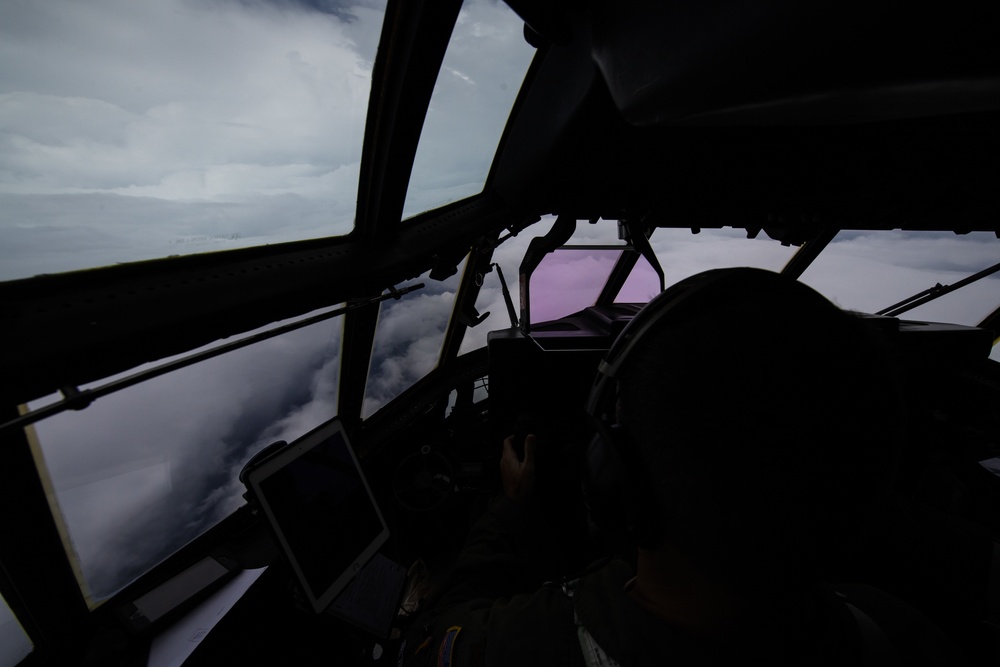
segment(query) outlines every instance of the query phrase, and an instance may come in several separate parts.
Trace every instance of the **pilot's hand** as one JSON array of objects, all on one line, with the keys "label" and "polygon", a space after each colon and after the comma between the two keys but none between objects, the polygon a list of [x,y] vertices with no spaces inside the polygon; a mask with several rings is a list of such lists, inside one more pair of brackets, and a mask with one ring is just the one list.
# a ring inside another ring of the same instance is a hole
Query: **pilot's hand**
[{"label": "pilot's hand", "polygon": [[503,447],[503,453],[500,464],[503,491],[505,495],[521,505],[525,504],[532,498],[535,482],[535,449],[536,439],[534,435],[530,434],[524,438],[524,456],[523,461],[519,459],[514,447],[514,435],[505,439]]}]

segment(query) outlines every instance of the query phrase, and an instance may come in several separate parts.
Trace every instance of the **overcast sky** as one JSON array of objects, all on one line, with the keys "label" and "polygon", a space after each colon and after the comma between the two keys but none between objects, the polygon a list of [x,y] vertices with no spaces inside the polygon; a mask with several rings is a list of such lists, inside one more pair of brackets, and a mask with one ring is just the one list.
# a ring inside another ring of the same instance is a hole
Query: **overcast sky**
[{"label": "overcast sky", "polygon": [[360,153],[373,58],[381,24],[381,10],[357,4],[256,0],[165,0],[140,4],[129,0],[56,0],[37,2],[0,2],[0,239],[0,280],[179,254],[346,233],[353,227]]},{"label": "overcast sky", "polygon": [[[0,2],[0,280],[150,258],[346,233],[353,225],[361,142],[374,52],[381,25],[380,3],[291,0],[51,0],[44,2]],[[293,439],[335,415],[341,327],[337,319],[235,352],[99,400],[90,408],[48,419],[36,426],[57,495],[89,582],[99,598],[107,595],[242,504],[236,473],[251,454],[275,439]],[[482,187],[504,120],[531,56],[518,22],[501,3],[467,2],[435,92],[406,202],[406,215],[472,194]],[[873,311],[938,282],[949,283],[1000,260],[994,236],[914,235],[890,245],[881,235],[850,234],[838,239],[803,279],[844,307]],[[364,408],[368,416],[435,366],[457,286],[457,276],[382,307]],[[671,284],[692,273],[717,266],[748,265],[779,269],[794,251],[764,237],[748,242],[742,230],[658,230],[651,241]],[[975,323],[1000,300],[997,280],[992,279],[913,314],[931,319]],[[496,273],[485,274],[477,309],[492,316],[465,336],[463,352],[484,345],[488,330],[510,326]],[[496,253],[517,305],[517,267],[530,238],[549,229],[547,220],[503,244]],[[614,222],[580,226],[574,242],[616,243]],[[568,301],[581,285],[570,280],[559,293]]]},{"label": "overcast sky", "polygon": [[[121,0],[51,0],[0,4],[0,280],[138,260],[342,234],[353,229],[361,149],[373,61],[382,19],[382,1],[324,0],[164,0],[150,4]],[[406,203],[406,216],[480,191],[507,115],[533,53],[506,5],[485,0],[465,4],[434,95]]]}]

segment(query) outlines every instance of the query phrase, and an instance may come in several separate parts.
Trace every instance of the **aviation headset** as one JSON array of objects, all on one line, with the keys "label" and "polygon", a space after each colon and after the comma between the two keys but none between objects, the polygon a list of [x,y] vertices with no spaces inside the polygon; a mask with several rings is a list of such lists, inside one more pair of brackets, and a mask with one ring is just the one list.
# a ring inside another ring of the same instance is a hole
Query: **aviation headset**
[{"label": "aviation headset", "polygon": [[742,292],[792,279],[765,270],[750,268],[727,268],[706,271],[680,281],[653,298],[624,328],[601,363],[588,401],[587,412],[595,433],[586,453],[583,477],[583,496],[590,514],[605,535],[615,542],[627,539],[641,547],[653,547],[659,542],[662,518],[654,492],[654,483],[635,443],[625,427],[616,421],[617,391],[622,372],[630,366],[637,350],[642,350],[647,339],[673,322],[679,322],[710,295],[737,289]]}]

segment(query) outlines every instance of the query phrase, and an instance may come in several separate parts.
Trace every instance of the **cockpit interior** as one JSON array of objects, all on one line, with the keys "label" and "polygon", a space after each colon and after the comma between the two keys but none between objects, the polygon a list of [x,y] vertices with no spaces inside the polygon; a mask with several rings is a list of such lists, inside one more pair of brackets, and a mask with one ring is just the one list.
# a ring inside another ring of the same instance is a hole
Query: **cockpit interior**
[{"label": "cockpit interior", "polygon": [[[391,534],[381,550],[430,585],[450,566],[472,523],[501,488],[498,467],[505,436],[530,432],[539,436],[539,492],[563,558],[552,577],[584,569],[607,548],[590,537],[580,502],[580,459],[591,433],[584,409],[598,365],[621,330],[652,297],[687,276],[711,268],[752,265],[801,280],[881,333],[899,359],[906,399],[906,441],[892,511],[879,518],[880,539],[840,573],[879,586],[924,613],[975,664],[995,664],[1000,653],[1000,366],[1000,6],[984,3],[681,3],[539,0],[170,0],[146,11],[129,3],[52,1],[0,7],[0,143],[0,301],[2,307],[0,464],[0,665],[397,664],[398,638],[378,638],[307,608],[261,512],[248,503],[240,470],[274,441],[294,442],[335,419],[343,425]],[[193,602],[151,628],[132,628],[120,611],[208,557],[221,555],[256,578],[188,655],[160,657],[157,638],[191,611]],[[741,322],[732,322],[732,346],[741,346]]]}]

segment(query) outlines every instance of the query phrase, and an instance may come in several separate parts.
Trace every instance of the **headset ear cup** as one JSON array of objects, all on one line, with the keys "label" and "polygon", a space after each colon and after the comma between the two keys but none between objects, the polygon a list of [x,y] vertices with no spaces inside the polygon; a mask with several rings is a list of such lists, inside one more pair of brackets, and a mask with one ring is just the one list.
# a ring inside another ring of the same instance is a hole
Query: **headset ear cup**
[{"label": "headset ear cup", "polygon": [[619,544],[627,538],[623,520],[625,507],[622,496],[622,482],[625,472],[613,446],[607,443],[601,432],[594,434],[586,451],[583,469],[582,484],[582,492],[588,515],[588,520],[597,543]]},{"label": "headset ear cup", "polygon": [[620,483],[624,522],[630,542],[642,548],[651,548],[658,545],[661,533],[660,522],[660,513],[653,489],[653,480],[642,460],[636,445],[632,440],[627,428],[618,423],[609,428],[614,444],[614,449],[619,462],[619,469],[625,472]]},{"label": "headset ear cup", "polygon": [[619,425],[601,424],[589,444],[585,458],[583,481],[583,494],[590,520],[598,530],[598,541],[618,546],[630,542],[642,547],[654,546],[658,539],[659,531],[656,521],[657,512],[644,491],[644,484],[631,473],[623,455],[636,454],[628,439],[628,432]]}]

